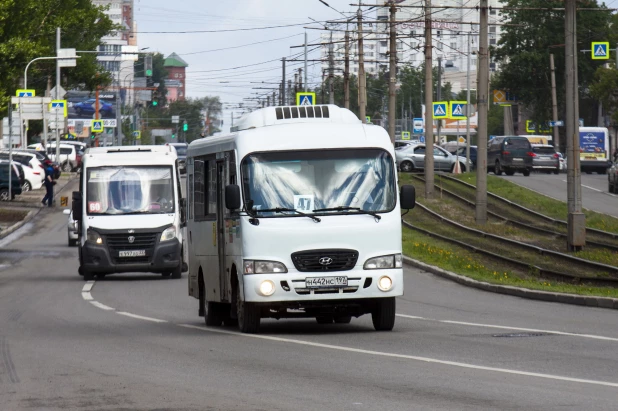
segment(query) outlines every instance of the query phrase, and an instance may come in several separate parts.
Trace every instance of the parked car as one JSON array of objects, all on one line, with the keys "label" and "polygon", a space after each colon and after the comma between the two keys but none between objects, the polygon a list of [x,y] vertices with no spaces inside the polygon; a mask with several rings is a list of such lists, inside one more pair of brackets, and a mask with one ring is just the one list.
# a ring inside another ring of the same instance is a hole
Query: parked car
[{"label": "parked car", "polygon": [[16,153],[11,155],[8,153],[0,152],[0,160],[8,161],[10,156],[13,161],[19,163],[22,167],[24,174],[24,180],[22,184],[22,191],[26,192],[40,189],[43,184],[45,176],[43,165],[36,159],[34,159],[36,169],[30,165],[31,157],[27,155]]},{"label": "parked car", "polygon": [[68,246],[76,246],[78,239],[78,222],[73,219],[73,214],[71,209],[64,209],[62,214],[68,215],[67,229],[68,241]]},{"label": "parked car", "polygon": [[[470,149],[470,160],[474,167],[476,168],[477,162],[477,146],[471,144]],[[465,146],[463,147],[459,146],[455,154],[462,157],[466,158],[466,152],[467,150]]]},{"label": "parked car", "polygon": [[178,161],[178,169],[180,174],[186,174],[186,160],[188,145],[187,143],[168,143],[165,145],[173,146],[176,150]]},{"label": "parked car", "polygon": [[562,153],[558,152],[557,153],[559,156],[560,171],[563,172],[563,171],[566,172],[567,168],[567,162],[566,158]]},{"label": "parked car", "polygon": [[555,174],[559,174],[560,170],[560,157],[553,146],[549,145],[537,144],[532,144],[533,157],[533,170],[545,171],[549,173],[552,172]]},{"label": "parked car", "polygon": [[[421,170],[425,168],[425,152],[426,148],[424,144],[412,145],[395,151],[397,164],[400,171],[409,172],[416,170]],[[452,154],[442,148],[437,146],[433,146],[434,162],[434,170],[452,172],[454,168],[456,161],[459,161],[461,171],[464,172],[468,169],[465,165],[466,161],[466,157],[459,157]]]},{"label": "parked car", "polygon": [[23,177],[23,170],[17,163],[13,162],[11,169],[11,197],[9,194],[9,165],[8,161],[0,161],[0,201],[9,201],[9,199],[13,199],[22,193]]},{"label": "parked car", "polygon": [[[81,116],[86,115],[90,116],[95,113],[95,109],[96,99],[92,98],[87,100],[81,101],[73,104],[73,108],[77,115],[81,117]],[[108,118],[113,117],[113,104],[99,98],[99,112],[102,118]]]},{"label": "parked car", "polygon": [[[81,166],[83,152],[77,149],[79,148],[72,144],[67,144],[61,141],[60,146],[60,155],[58,159],[56,159],[56,147],[55,143],[49,143],[46,152],[50,159],[60,164],[62,171],[69,172],[78,170]],[[36,149],[42,149],[41,143],[29,145],[28,148]]]},{"label": "parked car", "polygon": [[533,166],[533,153],[531,144],[526,137],[514,136],[498,136],[489,141],[487,153],[487,165],[488,171],[492,170],[496,175],[500,175],[504,172],[511,176],[520,171],[525,176],[529,176]]},{"label": "parked car", "polygon": [[61,175],[61,171],[60,166],[57,162],[52,162],[47,153],[41,150],[29,149],[18,149],[17,151],[33,155],[36,157],[43,166],[49,163],[53,165],[54,172],[53,179],[58,179]]},{"label": "parked car", "polygon": [[406,147],[410,145],[416,144],[420,144],[419,140],[395,140],[394,144],[394,148],[396,149],[400,149]]}]

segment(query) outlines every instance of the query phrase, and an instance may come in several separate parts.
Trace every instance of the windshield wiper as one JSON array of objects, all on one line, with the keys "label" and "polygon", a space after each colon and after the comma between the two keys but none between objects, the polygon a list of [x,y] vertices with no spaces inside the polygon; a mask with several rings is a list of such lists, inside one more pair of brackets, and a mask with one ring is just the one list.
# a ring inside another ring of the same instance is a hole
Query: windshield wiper
[{"label": "windshield wiper", "polygon": [[251,211],[258,212],[274,212],[279,213],[290,212],[294,212],[300,215],[310,218],[316,222],[321,222],[321,219],[319,218],[291,208],[282,208],[276,207],[278,208],[267,209],[253,210]]},{"label": "windshield wiper", "polygon": [[381,217],[380,215],[376,213],[371,211],[363,210],[361,208],[357,207],[341,206],[337,206],[337,207],[318,209],[313,210],[313,212],[336,211],[342,212],[345,211],[357,211],[361,214],[367,214],[373,216],[376,220],[380,221]]}]

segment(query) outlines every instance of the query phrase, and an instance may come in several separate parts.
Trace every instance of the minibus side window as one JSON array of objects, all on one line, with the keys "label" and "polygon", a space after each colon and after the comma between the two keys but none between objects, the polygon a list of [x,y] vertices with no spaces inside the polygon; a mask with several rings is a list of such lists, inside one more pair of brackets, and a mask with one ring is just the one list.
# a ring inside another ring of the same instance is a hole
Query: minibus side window
[{"label": "minibus side window", "polygon": [[194,162],[194,182],[193,186],[194,190],[194,202],[195,220],[200,220],[204,219],[205,215],[205,204],[206,200],[205,193],[206,163],[202,160],[197,160],[197,158]]}]

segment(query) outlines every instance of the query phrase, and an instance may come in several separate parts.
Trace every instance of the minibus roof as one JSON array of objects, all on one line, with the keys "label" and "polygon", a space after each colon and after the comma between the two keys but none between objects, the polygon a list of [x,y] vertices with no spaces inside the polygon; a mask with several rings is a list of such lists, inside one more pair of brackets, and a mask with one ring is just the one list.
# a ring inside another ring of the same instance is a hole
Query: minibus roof
[{"label": "minibus roof", "polygon": [[169,165],[175,163],[177,156],[175,151],[172,147],[163,145],[150,145],[148,146],[117,146],[88,148],[85,154],[85,162],[87,167],[110,165],[153,165],[162,164]]}]

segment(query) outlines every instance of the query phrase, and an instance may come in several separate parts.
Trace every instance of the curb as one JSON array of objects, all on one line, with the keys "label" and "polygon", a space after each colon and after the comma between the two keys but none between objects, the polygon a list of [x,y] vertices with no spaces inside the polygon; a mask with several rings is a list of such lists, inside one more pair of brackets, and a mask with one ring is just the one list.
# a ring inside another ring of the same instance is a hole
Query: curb
[{"label": "curb", "polygon": [[[13,233],[36,217],[44,208],[39,206],[38,206],[33,210],[29,211],[24,219],[12,225],[5,230],[0,233],[0,239],[3,239]],[[54,199],[62,193],[67,185],[75,179],[71,178],[58,192],[54,194]],[[27,207],[30,208],[35,208],[33,207]],[[8,203],[11,204],[11,202]]]},{"label": "curb", "polygon": [[448,280],[456,282],[462,285],[490,292],[549,302],[554,302],[568,304],[602,308],[618,309],[618,298],[588,296],[572,294],[549,292],[495,284],[475,280],[419,261],[406,256],[403,259],[405,264],[418,268]]}]

